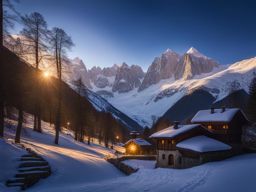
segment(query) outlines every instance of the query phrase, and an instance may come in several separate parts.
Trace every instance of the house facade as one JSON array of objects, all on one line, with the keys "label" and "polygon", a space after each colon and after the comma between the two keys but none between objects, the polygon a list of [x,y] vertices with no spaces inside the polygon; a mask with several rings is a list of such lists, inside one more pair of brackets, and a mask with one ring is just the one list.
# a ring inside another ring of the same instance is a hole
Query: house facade
[{"label": "house facade", "polygon": [[224,108],[220,109],[212,109],[199,111],[191,120],[191,124],[181,125],[177,122],[172,126],[153,134],[150,137],[156,141],[157,153],[157,167],[186,168],[202,164],[206,162],[220,160],[230,157],[238,153],[237,147],[242,145],[241,144],[242,127],[248,122],[241,110],[237,109]]},{"label": "house facade", "polygon": [[155,151],[152,145],[152,144],[145,140],[141,138],[133,138],[135,139],[131,139],[124,144],[125,150],[126,151],[125,154],[128,155],[150,155],[154,154],[154,150]]},{"label": "house facade", "polygon": [[243,126],[247,124],[248,122],[247,118],[241,110],[237,108],[227,108],[223,107],[220,109],[216,109],[212,108],[207,110],[201,110],[197,112],[195,116],[191,119],[191,123],[201,124],[208,132],[209,136],[217,139],[229,144],[234,145],[240,145],[241,143],[241,139]]}]

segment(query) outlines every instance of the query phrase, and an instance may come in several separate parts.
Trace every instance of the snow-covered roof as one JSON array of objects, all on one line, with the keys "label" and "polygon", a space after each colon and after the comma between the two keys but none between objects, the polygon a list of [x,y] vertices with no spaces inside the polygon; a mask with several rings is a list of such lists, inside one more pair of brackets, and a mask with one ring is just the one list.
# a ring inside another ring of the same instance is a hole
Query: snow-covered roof
[{"label": "snow-covered roof", "polygon": [[226,108],[224,112],[223,113],[222,109],[214,109],[214,113],[211,113],[211,109],[203,110],[198,111],[194,117],[193,117],[191,121],[192,123],[207,122],[228,122],[232,120],[232,119],[239,110],[238,108]]},{"label": "snow-covered roof", "polygon": [[226,144],[214,139],[204,136],[196,136],[182,141],[177,144],[176,146],[179,148],[186,149],[198,152],[210,152],[217,151],[230,150],[232,147]]},{"label": "snow-covered roof", "polygon": [[190,124],[186,125],[178,125],[178,129],[174,129],[173,126],[171,126],[167,128],[157,132],[151,135],[150,138],[172,138],[177,136],[183,133],[191,130],[198,127],[199,126],[201,125],[198,124]]},{"label": "snow-covered roof", "polygon": [[144,146],[150,146],[151,144],[147,141],[141,138],[134,138],[136,139],[131,139],[124,144],[126,145],[131,142],[133,142],[137,144],[137,145]]}]

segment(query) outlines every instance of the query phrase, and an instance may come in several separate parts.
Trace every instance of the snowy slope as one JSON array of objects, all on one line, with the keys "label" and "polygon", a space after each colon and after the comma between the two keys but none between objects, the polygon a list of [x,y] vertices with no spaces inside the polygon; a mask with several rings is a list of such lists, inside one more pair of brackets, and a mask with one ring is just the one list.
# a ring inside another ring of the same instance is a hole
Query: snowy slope
[{"label": "snowy slope", "polygon": [[[106,181],[73,185],[71,190],[68,188],[56,188],[56,190],[64,192],[68,191],[85,192],[119,192],[120,190],[123,192],[139,192],[143,191],[152,192],[168,192],[172,191],[177,192],[226,192],[230,191],[235,192],[255,192],[256,184],[255,185],[256,169],[256,165],[255,163],[256,157],[255,153],[236,157],[224,161],[208,163],[197,167],[186,169],[178,169],[150,168],[151,163],[147,166],[145,162],[136,163],[135,167],[139,165],[140,169],[139,171],[129,176],[116,178]],[[48,191],[43,189],[39,191]],[[146,165],[144,167],[140,164]],[[131,164],[135,164],[133,161]]]},{"label": "snowy slope", "polygon": [[8,140],[0,139],[0,153],[1,151],[0,158],[0,191],[5,191],[6,189],[5,185],[6,180],[12,178],[16,172],[16,167],[18,166],[18,162],[17,159],[22,155],[26,154],[26,151],[14,145],[10,142]]},{"label": "snowy slope", "polygon": [[[43,134],[35,132],[31,129],[33,121],[29,121],[26,125],[22,132],[22,143],[27,147],[31,148],[44,158],[50,163],[52,170],[52,175],[45,180],[41,181],[26,191],[35,191],[37,192],[42,190],[47,191],[60,191],[65,190],[70,191],[75,185],[79,185],[91,182],[97,182],[114,178],[119,178],[124,176],[120,171],[106,161],[103,157],[114,155],[111,150],[95,144],[89,145],[75,141],[69,134],[66,135],[62,133],[60,135],[60,141],[58,146],[54,144],[54,131],[53,127],[50,127],[48,123],[43,123]],[[4,143],[0,140],[1,153],[0,158],[1,161],[0,166],[1,170],[0,179],[0,191],[9,191],[12,189],[4,187],[5,178],[12,178],[15,174],[18,163],[18,159],[23,153],[23,151],[17,151],[16,147],[11,146]],[[13,140],[15,131],[16,121],[13,125],[6,128],[6,133],[5,138]],[[2,163],[6,160],[10,162]],[[17,189],[12,191],[18,191]]]},{"label": "snowy slope", "polygon": [[114,107],[106,100],[99,95],[89,90],[88,89],[85,95],[84,93],[84,95],[93,106],[99,111],[101,111],[110,112],[113,116],[116,119],[120,122],[126,127],[130,130],[135,130],[140,131],[142,128],[136,121],[132,119],[128,116]]},{"label": "snowy slope", "polygon": [[[105,155],[112,155],[112,151],[103,147],[96,145],[89,146],[85,144],[74,141],[69,135],[60,134],[60,145],[53,145],[54,135],[53,137],[54,130],[47,124],[43,122],[43,134],[33,132],[31,128],[24,128],[22,134],[22,142],[27,146],[32,148],[49,162],[52,168],[52,175],[46,179],[41,181],[27,190],[33,192],[68,192],[72,191],[79,192],[117,192],[121,190],[123,192],[130,192],[134,191],[139,192],[143,191],[154,192],[156,191],[165,192],[173,191],[178,192],[225,192],[229,191],[236,192],[254,192],[256,186],[255,182],[256,172],[256,154],[250,154],[239,156],[222,161],[214,162],[187,169],[168,169],[159,168],[155,169],[154,165],[154,161],[127,160],[125,163],[139,168],[139,171],[129,176],[125,176],[121,173],[113,166],[103,159]],[[15,166],[13,162],[24,152],[14,146],[0,140],[1,153],[0,160],[4,154],[5,161],[10,160],[10,162],[1,161],[1,164],[8,163],[12,165],[11,167],[1,166],[1,177],[4,175],[9,176],[13,174]],[[13,140],[13,134],[15,130],[12,126],[6,129],[5,139]],[[17,189],[12,189],[4,187],[4,180],[0,180],[0,191],[20,191]],[[31,126],[31,120],[27,125]]]}]

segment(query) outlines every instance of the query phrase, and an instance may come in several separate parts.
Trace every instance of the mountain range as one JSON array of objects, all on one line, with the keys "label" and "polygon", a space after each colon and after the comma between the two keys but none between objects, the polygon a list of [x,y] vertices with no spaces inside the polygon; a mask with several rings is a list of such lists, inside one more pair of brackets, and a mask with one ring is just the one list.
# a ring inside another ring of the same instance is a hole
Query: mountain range
[{"label": "mountain range", "polygon": [[[168,111],[173,111],[177,111],[177,105],[182,101],[187,100],[187,105],[179,109],[179,111],[189,111],[189,113],[183,113],[189,115],[194,112],[193,107],[195,104],[189,102],[190,98],[197,98],[193,101],[198,105],[194,109],[198,109],[210,106],[226,97],[234,91],[243,89],[248,93],[248,86],[254,75],[254,71],[256,67],[256,58],[247,59],[230,65],[222,65],[201,53],[196,49],[192,47],[185,53],[182,56],[169,49],[159,56],[155,58],[145,74],[139,65],[129,65],[125,63],[119,65],[115,64],[111,67],[102,68],[98,67],[94,67],[88,70],[84,70],[84,66],[81,61],[77,58],[71,63],[80,63],[81,68],[76,71],[83,71],[83,74],[79,74],[83,79],[84,84],[94,93],[103,98],[105,102],[109,103],[114,107],[128,116],[143,127],[151,127],[160,117],[164,116],[171,120],[185,118],[181,115],[176,114],[172,112],[172,118],[168,115]],[[73,79],[79,73],[74,73]]]},{"label": "mountain range", "polygon": [[[256,58],[252,58],[244,60],[228,65],[223,65],[199,52],[196,48],[191,47],[188,51],[181,55],[170,49],[168,49],[154,59],[145,73],[139,65],[128,65],[127,63],[115,64],[110,67],[93,67],[87,70],[85,62],[78,58],[70,59],[66,58],[63,62],[63,80],[72,87],[74,81],[80,78],[86,86],[88,90],[86,96],[96,109],[111,112],[114,117],[120,121],[131,130],[137,130],[143,127],[152,127],[159,118],[163,117],[171,121],[176,120],[183,120],[192,115],[198,110],[226,101],[233,92],[243,90],[243,95],[248,93],[248,87],[252,79],[255,75],[256,63]],[[50,63],[51,59],[43,61],[41,65],[42,69],[50,71],[53,75],[55,70],[54,65]]]}]

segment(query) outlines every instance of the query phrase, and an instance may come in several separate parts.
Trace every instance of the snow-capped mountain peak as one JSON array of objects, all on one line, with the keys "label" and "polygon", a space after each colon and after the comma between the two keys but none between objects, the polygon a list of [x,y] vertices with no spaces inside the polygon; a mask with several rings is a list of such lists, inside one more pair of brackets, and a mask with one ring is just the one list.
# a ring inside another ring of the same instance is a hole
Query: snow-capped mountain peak
[{"label": "snow-capped mountain peak", "polygon": [[176,53],[171,49],[169,48],[168,47],[164,53]]},{"label": "snow-capped mountain peak", "polygon": [[206,56],[201,53],[196,49],[193,47],[191,47],[186,53],[190,55],[192,55],[196,57],[208,58]]}]

